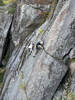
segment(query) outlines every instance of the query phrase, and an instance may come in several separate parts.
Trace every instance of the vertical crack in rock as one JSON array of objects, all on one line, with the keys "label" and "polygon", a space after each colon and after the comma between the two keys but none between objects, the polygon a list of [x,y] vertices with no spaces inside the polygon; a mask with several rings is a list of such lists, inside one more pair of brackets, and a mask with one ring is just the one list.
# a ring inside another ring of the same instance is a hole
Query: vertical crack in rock
[{"label": "vertical crack in rock", "polygon": [[5,60],[5,57],[9,48],[11,39],[11,34],[10,33],[12,25],[13,20],[13,16],[12,19],[12,20],[8,30],[7,35],[3,48],[2,55],[1,59],[0,66],[2,66],[2,62],[4,58]]}]

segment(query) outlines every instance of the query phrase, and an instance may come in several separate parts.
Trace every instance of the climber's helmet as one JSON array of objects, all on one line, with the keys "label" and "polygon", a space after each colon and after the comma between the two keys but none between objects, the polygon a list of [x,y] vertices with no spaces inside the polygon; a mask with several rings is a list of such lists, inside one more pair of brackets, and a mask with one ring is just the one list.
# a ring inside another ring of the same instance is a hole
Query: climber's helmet
[{"label": "climber's helmet", "polygon": [[40,41],[36,43],[36,48],[37,50],[42,49],[43,49],[44,43],[43,41]]}]

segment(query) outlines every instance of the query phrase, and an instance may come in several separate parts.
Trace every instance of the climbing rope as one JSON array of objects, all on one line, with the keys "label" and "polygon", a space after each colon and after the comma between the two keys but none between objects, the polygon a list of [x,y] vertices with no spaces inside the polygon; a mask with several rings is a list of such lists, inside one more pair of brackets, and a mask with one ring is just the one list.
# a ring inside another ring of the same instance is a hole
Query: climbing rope
[{"label": "climbing rope", "polygon": [[44,46],[43,45],[43,49],[45,53],[51,57],[56,60],[62,61],[64,59],[61,59],[52,55],[48,52],[46,51]]}]

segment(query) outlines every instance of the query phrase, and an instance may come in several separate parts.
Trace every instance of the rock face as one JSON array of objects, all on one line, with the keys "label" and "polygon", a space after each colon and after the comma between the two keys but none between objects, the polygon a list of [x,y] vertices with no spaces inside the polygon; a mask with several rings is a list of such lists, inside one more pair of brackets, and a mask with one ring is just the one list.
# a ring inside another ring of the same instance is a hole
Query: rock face
[{"label": "rock face", "polygon": [[[6,67],[6,72],[4,78],[4,84],[0,98],[0,100],[52,100],[52,99],[55,94],[55,91],[56,93],[58,97],[58,93],[60,92],[60,96],[63,92],[63,90],[59,89],[57,92],[56,91],[57,90],[59,86],[66,74],[69,69],[68,66],[68,60],[72,58],[74,54],[75,38],[75,30],[74,26],[75,14],[75,4],[74,0],[68,0],[63,2],[62,0],[59,0],[57,3],[56,0],[53,0],[51,5],[48,6],[48,4],[42,6],[41,4],[39,5],[30,4],[28,5],[25,0],[24,4],[20,4],[22,2],[18,1],[17,9],[15,13],[11,30],[12,40],[14,42],[15,48],[12,54]],[[44,49],[40,49],[37,53],[38,54],[35,53],[36,49],[36,45],[39,40],[40,42],[40,40],[44,41]],[[31,43],[34,43],[35,46],[32,52],[29,51],[29,48],[28,48]],[[72,92],[75,85],[73,85],[75,82],[73,76],[73,80],[70,87],[71,87]],[[44,14],[48,14],[47,18],[44,19],[43,11],[46,13]],[[41,25],[40,22],[44,20],[44,21]],[[43,0],[42,2],[46,2],[47,1]],[[60,7],[61,3],[63,5]],[[52,9],[55,7],[56,7],[56,9]],[[40,0],[37,1],[40,2]]]},{"label": "rock face", "polygon": [[71,59],[75,58],[75,49],[74,47],[70,53],[70,59]]},{"label": "rock face", "polygon": [[52,2],[52,0],[22,0],[20,1],[25,1],[27,3],[36,4],[34,3],[41,4],[48,4]]},{"label": "rock face", "polygon": [[[5,50],[8,46],[9,43],[4,43],[7,42],[8,41],[9,35],[8,37],[9,33],[9,30],[11,26],[12,20],[12,16],[11,15],[3,14],[5,13],[2,14],[1,12],[0,17],[0,62],[1,62],[6,52]],[[6,44],[7,44],[7,45],[6,46]],[[7,41],[6,41],[6,40],[7,40]]]},{"label": "rock face", "polygon": [[24,39],[30,34],[36,29],[43,23],[45,22],[43,21],[45,21],[47,16],[49,12],[50,6],[50,4],[43,5],[39,4],[41,5],[31,4],[26,4],[26,0],[25,2],[18,2],[17,7],[16,13],[14,17],[13,26],[11,30],[12,38],[13,41],[15,46],[20,42],[20,43],[24,41],[22,40],[26,40]]}]

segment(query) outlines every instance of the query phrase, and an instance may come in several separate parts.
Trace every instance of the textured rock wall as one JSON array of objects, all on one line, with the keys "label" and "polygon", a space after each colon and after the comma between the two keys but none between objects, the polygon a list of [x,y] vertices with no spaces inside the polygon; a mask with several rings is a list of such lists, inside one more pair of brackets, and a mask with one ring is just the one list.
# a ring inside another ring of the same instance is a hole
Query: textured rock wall
[{"label": "textured rock wall", "polygon": [[[3,56],[6,51],[5,51],[5,49],[7,47],[5,43],[8,34],[9,34],[9,30],[12,22],[12,15],[7,15],[7,14],[0,14],[0,65],[4,56]],[[6,47],[5,46],[6,46]]]},{"label": "textured rock wall", "polygon": [[[6,67],[6,72],[4,78],[4,84],[0,98],[2,100],[52,100],[53,96],[56,95],[56,97],[61,97],[62,94],[63,96],[61,99],[62,100],[64,99],[64,90],[62,85],[62,88],[58,88],[60,84],[63,80],[63,79],[67,74],[68,69],[69,71],[68,61],[74,59],[75,36],[74,30],[75,10],[75,5],[74,0],[72,0],[64,1],[60,0],[57,2],[54,0],[53,1],[50,6],[43,1],[38,0],[38,2],[44,2],[46,5],[27,4],[27,2],[26,1],[18,1],[17,9],[15,13],[16,14],[14,17],[13,24],[11,29],[12,41],[14,42],[15,48],[12,54]],[[38,51],[38,52],[35,56],[35,53],[36,49],[35,46],[33,52],[29,52],[28,48],[31,43],[34,43],[34,45],[40,40],[44,41],[44,46],[45,50],[42,49]],[[75,78],[74,80],[74,75],[73,73],[71,83],[69,87],[72,92],[74,92],[74,86]],[[42,11],[46,11],[45,12],[49,14],[42,24],[40,24],[40,21],[42,21],[44,16]],[[73,62],[72,64],[72,60],[70,66],[72,69]],[[23,4],[21,4],[21,2],[25,3]],[[34,28],[35,24],[37,26]],[[33,34],[28,34],[31,32]],[[32,31],[30,30],[33,29]]]}]

